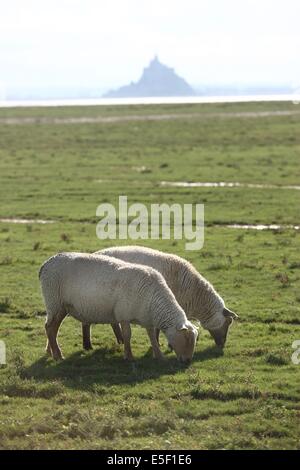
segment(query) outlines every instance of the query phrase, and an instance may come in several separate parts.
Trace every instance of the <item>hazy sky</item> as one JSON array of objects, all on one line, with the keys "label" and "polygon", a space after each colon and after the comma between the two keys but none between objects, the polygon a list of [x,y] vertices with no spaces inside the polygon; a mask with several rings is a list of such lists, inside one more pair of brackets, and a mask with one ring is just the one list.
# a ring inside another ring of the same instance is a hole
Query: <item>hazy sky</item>
[{"label": "hazy sky", "polygon": [[0,0],[0,90],[8,86],[28,87],[43,86],[97,86],[101,88],[110,88],[138,79],[144,67],[156,53],[164,63],[173,67],[193,85],[202,83],[239,82],[245,83],[266,82],[272,83],[289,82],[300,87],[300,0],[294,0],[95,0]]}]

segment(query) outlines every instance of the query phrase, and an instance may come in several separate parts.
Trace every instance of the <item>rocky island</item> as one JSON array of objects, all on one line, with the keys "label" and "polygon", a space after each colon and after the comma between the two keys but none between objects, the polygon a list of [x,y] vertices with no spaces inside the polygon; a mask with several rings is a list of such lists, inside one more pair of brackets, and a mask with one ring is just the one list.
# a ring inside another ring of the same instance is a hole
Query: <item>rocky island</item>
[{"label": "rocky island", "polygon": [[173,68],[168,67],[160,62],[157,56],[155,56],[148,66],[144,68],[142,76],[137,82],[133,82],[128,85],[123,86],[118,89],[110,91],[103,96],[106,98],[116,98],[139,97],[162,97],[174,96],[178,97],[185,96],[195,96],[196,94],[192,87],[181,77],[176,74]]}]

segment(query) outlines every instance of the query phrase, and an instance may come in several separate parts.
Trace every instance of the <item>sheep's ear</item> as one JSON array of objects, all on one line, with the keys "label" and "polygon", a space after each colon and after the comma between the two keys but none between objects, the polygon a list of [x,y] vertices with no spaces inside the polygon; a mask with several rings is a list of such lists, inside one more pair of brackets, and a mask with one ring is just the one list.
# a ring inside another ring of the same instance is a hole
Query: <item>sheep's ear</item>
[{"label": "sheep's ear", "polygon": [[230,310],[225,307],[224,306],[223,313],[224,317],[229,318],[235,319],[234,320],[239,318],[239,316],[234,312]]},{"label": "sheep's ear", "polygon": [[184,325],[179,327],[176,329],[179,331],[185,330],[188,330],[188,327]]}]

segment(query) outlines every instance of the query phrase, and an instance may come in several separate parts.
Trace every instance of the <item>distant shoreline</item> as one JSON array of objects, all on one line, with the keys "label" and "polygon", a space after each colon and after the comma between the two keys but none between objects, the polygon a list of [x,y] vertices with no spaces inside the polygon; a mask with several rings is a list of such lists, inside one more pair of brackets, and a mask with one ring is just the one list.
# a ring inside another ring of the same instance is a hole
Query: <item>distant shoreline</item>
[{"label": "distant shoreline", "polygon": [[209,96],[175,97],[155,97],[133,98],[109,98],[87,99],[60,99],[38,100],[4,100],[0,101],[0,108],[31,107],[53,107],[76,106],[110,106],[133,105],[177,104],[203,104],[226,103],[259,102],[291,102],[300,103],[300,94],[284,94],[264,95],[259,95]]}]

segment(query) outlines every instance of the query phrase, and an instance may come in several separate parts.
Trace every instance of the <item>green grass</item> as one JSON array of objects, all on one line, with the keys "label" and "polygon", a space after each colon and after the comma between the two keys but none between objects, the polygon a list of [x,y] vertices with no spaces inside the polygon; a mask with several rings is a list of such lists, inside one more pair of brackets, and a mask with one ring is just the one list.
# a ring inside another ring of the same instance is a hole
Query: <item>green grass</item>
[{"label": "green grass", "polygon": [[[36,124],[0,125],[0,218],[15,217],[51,219],[56,222],[48,225],[0,223],[0,337],[7,345],[7,367],[0,368],[0,448],[21,449],[67,448],[124,449],[158,448],[199,449],[299,449],[299,419],[300,415],[299,366],[291,364],[292,342],[300,338],[300,232],[290,229],[257,232],[228,229],[221,225],[229,223],[299,224],[300,191],[284,189],[218,188],[184,188],[160,187],[160,181],[234,181],[283,185],[300,185],[300,116],[245,118],[209,117],[209,113],[275,110],[297,110],[297,106],[286,103],[249,103],[251,104],[91,108],[25,109],[0,110],[0,117],[105,116],[136,114],[203,113],[203,118],[163,121],[86,124]],[[186,252],[183,241],[164,240],[143,242],[149,246],[179,254],[187,258],[212,282],[230,307],[240,315],[240,321],[233,324],[223,356],[215,347],[208,333],[202,329],[192,365],[186,369],[179,365],[163,339],[163,349],[167,359],[161,363],[152,359],[146,334],[141,328],[134,327],[132,344],[136,360],[134,364],[125,363],[109,326],[94,326],[93,331],[94,351],[84,352],[81,345],[80,324],[71,318],[66,319],[60,331],[59,340],[66,359],[58,364],[45,356],[44,309],[38,281],[38,269],[46,258],[59,251],[94,251],[113,244],[96,238],[96,207],[102,202],[116,203],[121,194],[128,194],[129,202],[158,203],[205,203],[205,242],[202,251]]]}]

